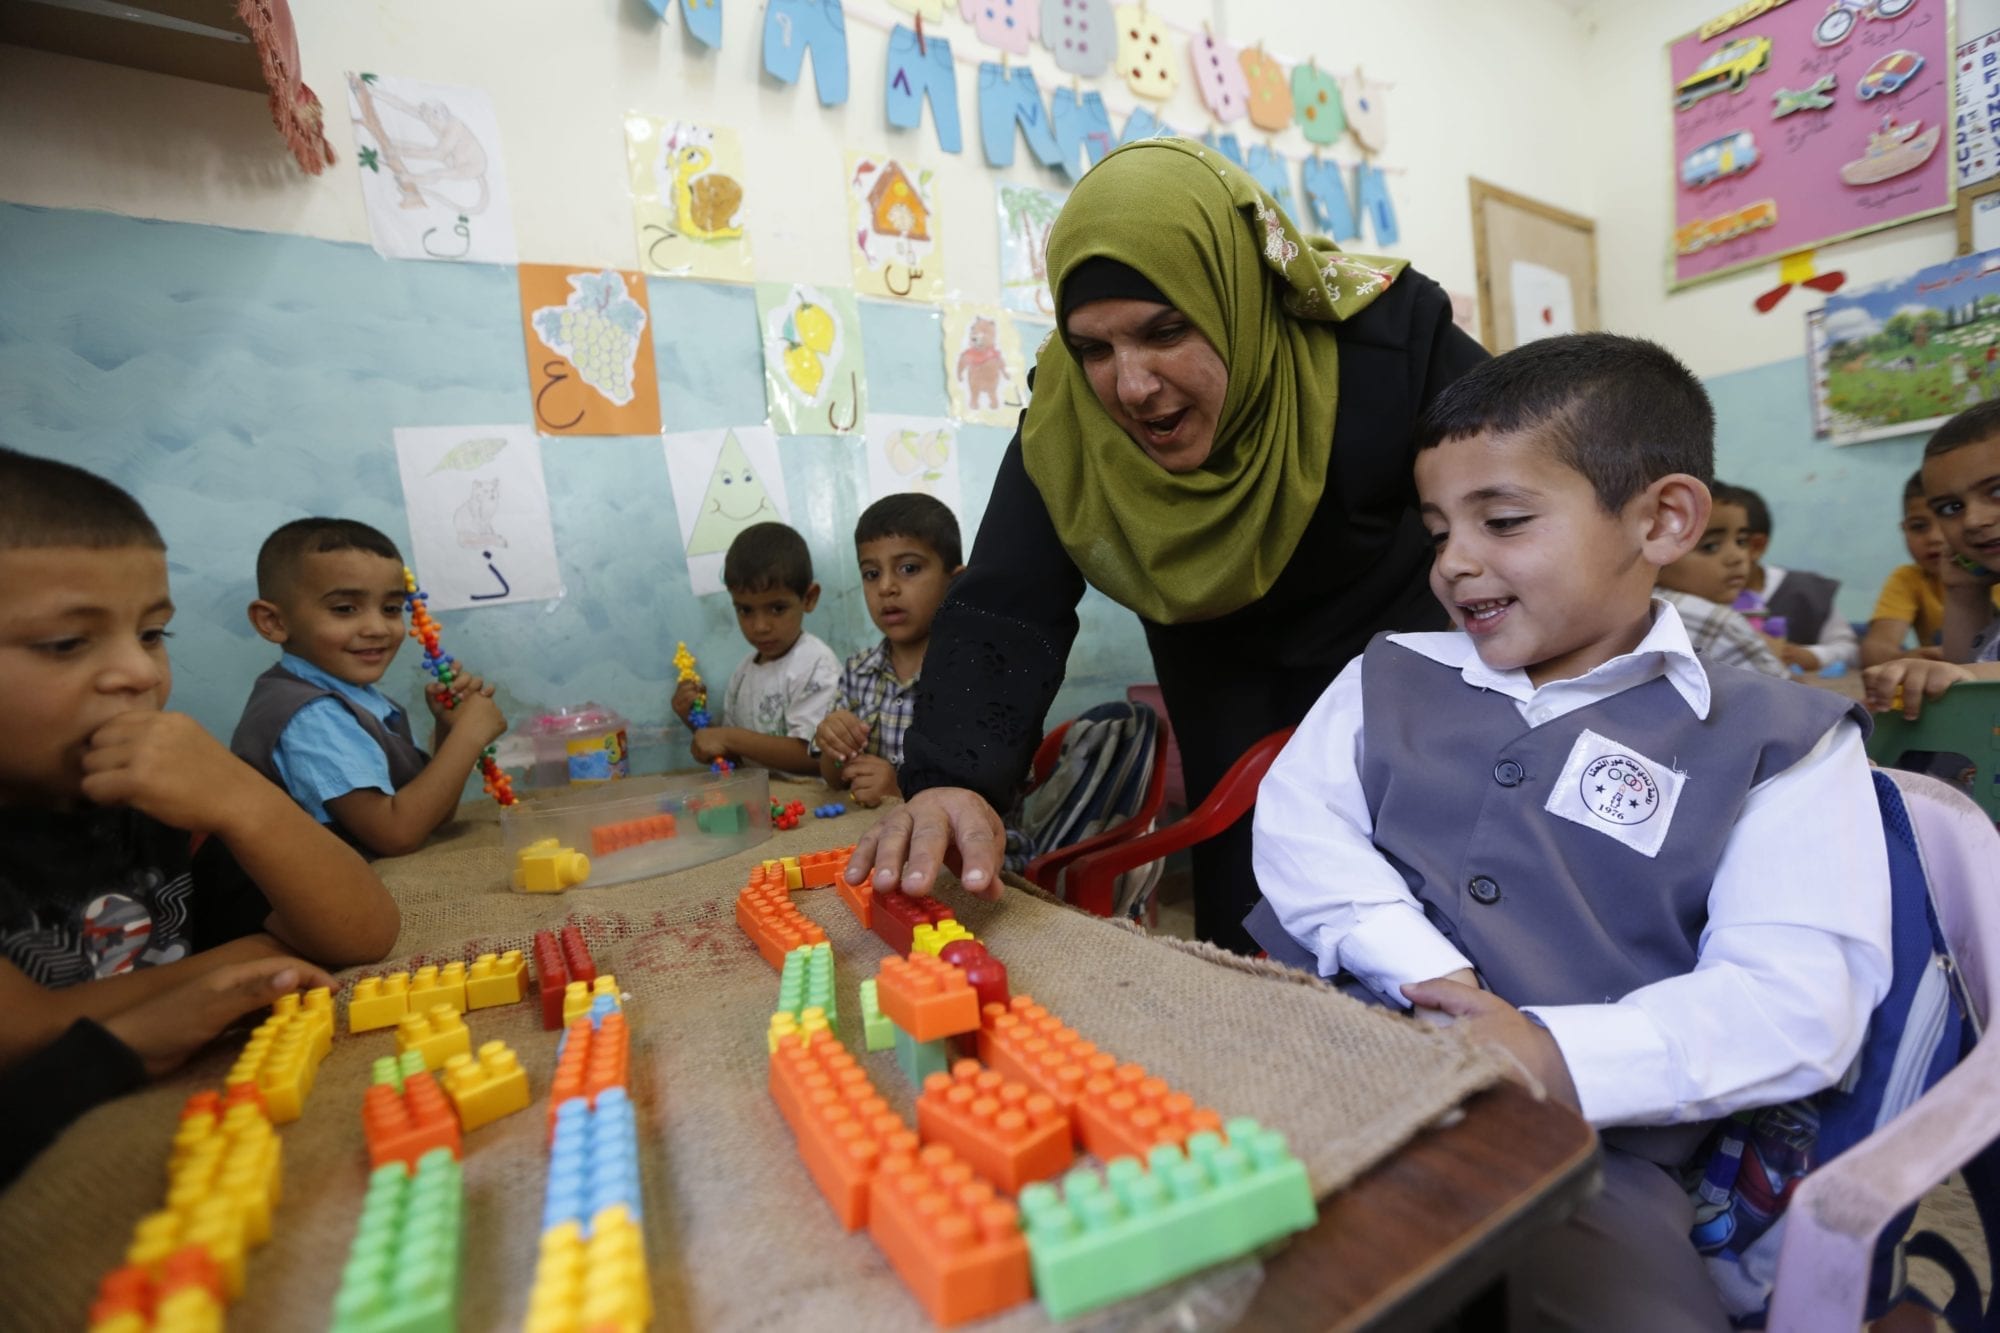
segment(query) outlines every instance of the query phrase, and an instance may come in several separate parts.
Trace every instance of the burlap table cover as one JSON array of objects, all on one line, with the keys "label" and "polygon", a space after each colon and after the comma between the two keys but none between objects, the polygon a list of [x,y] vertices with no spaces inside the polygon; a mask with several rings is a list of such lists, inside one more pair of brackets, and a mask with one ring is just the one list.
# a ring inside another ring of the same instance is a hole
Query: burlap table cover
[{"label": "burlap table cover", "polygon": [[[809,1178],[766,1088],[765,1026],[776,999],[776,976],[734,923],[734,898],[757,859],[852,843],[876,816],[868,811],[804,823],[746,854],[658,879],[546,897],[509,892],[490,806],[413,856],[378,863],[404,914],[396,951],[387,962],[342,977],[528,945],[534,929],[581,925],[600,968],[618,976],[633,1032],[632,1090],[641,1122],[645,1233],[659,1329],[916,1329],[929,1323],[864,1232],[844,1235]],[[1454,1036],[1359,1005],[1313,981],[1090,918],[1016,888],[993,906],[945,886],[943,897],[1008,966],[1014,992],[1031,994],[1103,1048],[1149,1069],[1225,1115],[1247,1114],[1286,1132],[1323,1198],[1500,1074],[1494,1059]],[[192,1091],[218,1085],[242,1040],[234,1035],[170,1079],[85,1116],[0,1198],[0,1329],[80,1328],[98,1277],[119,1262],[135,1220],[161,1205],[166,1155],[180,1104]],[[251,1256],[246,1290],[228,1317],[233,1330],[325,1328],[368,1175],[358,1111],[373,1059],[394,1050],[384,1031],[337,1039],[299,1121],[283,1129],[283,1193],[270,1242]],[[537,1098],[528,1110],[468,1135],[462,1327],[471,1330],[519,1327],[534,1265],[546,1172],[545,1105],[557,1034],[542,1031],[534,1003],[469,1014],[474,1043],[498,1037],[521,1054]],[[803,911],[825,928],[836,952],[841,1034],[858,1051],[858,982],[874,973],[887,948],[857,923],[833,891],[795,895]],[[863,1057],[880,1090],[907,1115],[912,1095],[890,1052]],[[988,1327],[1046,1327],[1037,1306],[994,1319]],[[773,786],[778,794],[816,804],[822,789]]]}]

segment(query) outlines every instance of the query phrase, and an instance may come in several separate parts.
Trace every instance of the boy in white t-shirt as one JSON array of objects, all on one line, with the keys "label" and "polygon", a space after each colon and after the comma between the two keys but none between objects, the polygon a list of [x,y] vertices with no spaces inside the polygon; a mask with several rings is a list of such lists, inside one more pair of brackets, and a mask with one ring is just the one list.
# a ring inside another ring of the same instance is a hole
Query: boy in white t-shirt
[{"label": "boy in white t-shirt", "polygon": [[718,725],[695,728],[689,720],[695,700],[705,687],[695,680],[681,681],[671,703],[676,714],[694,730],[691,752],[703,764],[725,757],[733,762],[752,761],[773,769],[802,774],[817,774],[818,762],[809,754],[809,742],[836,700],[841,662],[824,642],[802,628],[803,616],[815,608],[821,590],[813,578],[810,554],[801,535],[782,523],[770,522],[748,526],[732,542],[724,559],[723,580],[733,600],[739,627],[754,650],[731,674]]}]

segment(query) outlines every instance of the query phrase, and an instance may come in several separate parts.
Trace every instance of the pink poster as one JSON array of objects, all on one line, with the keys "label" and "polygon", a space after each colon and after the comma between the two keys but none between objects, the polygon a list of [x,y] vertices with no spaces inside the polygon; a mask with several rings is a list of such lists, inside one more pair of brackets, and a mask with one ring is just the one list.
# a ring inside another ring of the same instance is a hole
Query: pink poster
[{"label": "pink poster", "polygon": [[1952,202],[1951,50],[1946,0],[1750,0],[1669,46],[1669,102],[1674,121],[1675,287],[1776,259],[1786,254],[1945,210]]}]

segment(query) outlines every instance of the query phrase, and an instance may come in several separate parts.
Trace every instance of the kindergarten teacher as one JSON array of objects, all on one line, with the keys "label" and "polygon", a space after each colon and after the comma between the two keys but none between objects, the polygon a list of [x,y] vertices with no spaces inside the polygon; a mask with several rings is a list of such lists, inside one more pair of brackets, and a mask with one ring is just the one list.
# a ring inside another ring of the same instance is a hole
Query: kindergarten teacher
[{"label": "kindergarten teacher", "polygon": [[[1410,442],[1414,420],[1434,396],[1486,354],[1453,324],[1443,290],[1397,261],[1366,261],[1302,236],[1255,181],[1219,153],[1187,140],[1158,138],[1119,148],[1079,181],[1049,236],[1046,259],[1062,327],[1040,352],[1031,404],[1002,462],[970,562],[935,618],[899,779],[908,803],[890,811],[856,848],[850,881],[872,869],[877,887],[927,893],[947,852],[957,852],[966,889],[994,897],[1004,840],[1000,816],[1026,771],[1065,671],[1085,582],[1140,615],[1182,758],[1190,802],[1199,802],[1240,754],[1269,732],[1297,724],[1342,666],[1379,630],[1443,628],[1445,615],[1428,590],[1429,541],[1416,515]],[[1240,922],[1257,900],[1247,818],[1193,851],[1197,935],[1235,950],[1254,950]]]}]

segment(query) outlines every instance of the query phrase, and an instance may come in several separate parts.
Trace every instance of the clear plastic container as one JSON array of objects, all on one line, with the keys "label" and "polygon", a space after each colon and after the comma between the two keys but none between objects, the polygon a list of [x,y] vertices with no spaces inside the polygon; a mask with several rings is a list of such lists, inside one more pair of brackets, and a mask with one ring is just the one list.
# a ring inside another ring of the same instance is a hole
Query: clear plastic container
[{"label": "clear plastic container", "polygon": [[574,784],[598,784],[626,778],[630,775],[630,753],[626,720],[614,711],[589,701],[581,706],[561,708],[535,718],[527,728],[534,752],[532,786],[542,788]]},{"label": "clear plastic container", "polygon": [[706,773],[642,777],[606,787],[527,795],[515,805],[500,809],[504,856],[514,887],[522,892],[554,892],[570,888],[597,888],[664,874],[725,857],[760,844],[771,836],[768,770],[745,766],[725,775]]}]

